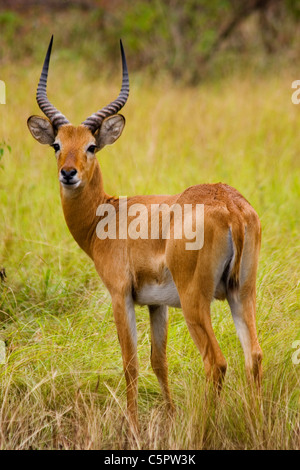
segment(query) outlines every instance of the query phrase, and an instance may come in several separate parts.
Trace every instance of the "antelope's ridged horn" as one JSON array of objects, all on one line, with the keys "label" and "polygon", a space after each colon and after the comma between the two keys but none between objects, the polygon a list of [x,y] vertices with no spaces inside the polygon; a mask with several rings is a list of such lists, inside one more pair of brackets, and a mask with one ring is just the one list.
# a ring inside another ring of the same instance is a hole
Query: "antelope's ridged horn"
[{"label": "antelope's ridged horn", "polygon": [[65,124],[69,124],[69,122],[65,116],[52,105],[48,99],[47,94],[47,83],[48,71],[51,53],[53,40],[53,36],[52,35],[50,42],[45,59],[39,82],[37,89],[36,98],[38,104],[43,113],[48,117],[50,121],[57,130],[60,127]]},{"label": "antelope's ridged horn", "polygon": [[90,129],[94,133],[101,125],[104,119],[107,117],[117,114],[120,109],[124,106],[128,98],[129,94],[129,79],[127,66],[125,54],[121,39],[120,39],[120,45],[122,60],[122,86],[118,98],[100,110],[93,114],[85,120],[82,124]]}]

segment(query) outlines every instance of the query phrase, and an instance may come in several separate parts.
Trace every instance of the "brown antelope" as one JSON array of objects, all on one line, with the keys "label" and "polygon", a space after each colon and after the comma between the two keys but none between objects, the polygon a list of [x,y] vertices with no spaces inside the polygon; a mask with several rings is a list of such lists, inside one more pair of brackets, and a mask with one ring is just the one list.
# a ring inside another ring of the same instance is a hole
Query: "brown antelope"
[{"label": "brown antelope", "polygon": [[217,342],[211,323],[210,306],[214,299],[227,299],[244,353],[247,374],[260,384],[262,352],[257,339],[255,315],[256,311],[256,276],[261,238],[260,221],[255,211],[243,196],[235,189],[225,184],[204,184],[193,186],[176,195],[133,196],[128,198],[126,209],[129,221],[133,219],[131,209],[134,204],[139,204],[146,208],[146,221],[150,230],[152,208],[204,204],[204,223],[200,227],[204,235],[204,243],[201,249],[186,249],[187,237],[174,238],[175,218],[173,211],[170,217],[170,237],[162,237],[162,224],[160,220],[158,238],[118,236],[121,232],[120,222],[117,218],[116,237],[97,237],[97,225],[100,219],[99,207],[111,207],[118,215],[121,199],[110,196],[105,192],[100,167],[95,154],[106,145],[114,143],[120,136],[126,123],[124,117],[117,113],[126,103],[129,93],[129,79],[124,51],[121,42],[121,50],[123,74],[121,91],[117,99],[89,117],[76,128],[48,101],[46,89],[49,63],[52,45],[52,37],[46,56],[37,90],[37,102],[46,117],[32,116],[28,119],[29,130],[35,139],[54,148],[57,160],[61,199],[66,222],[75,240],[93,261],[100,277],[111,295],[114,316],[121,348],[127,388],[127,406],[129,421],[137,428],[137,384],[138,380],[137,337],[134,304],[147,305],[149,309],[151,329],[151,363],[167,403],[173,407],[168,384],[168,372],[166,355],[168,306],[181,307],[191,336],[202,356],[206,375],[220,388],[227,366],[226,361]]}]

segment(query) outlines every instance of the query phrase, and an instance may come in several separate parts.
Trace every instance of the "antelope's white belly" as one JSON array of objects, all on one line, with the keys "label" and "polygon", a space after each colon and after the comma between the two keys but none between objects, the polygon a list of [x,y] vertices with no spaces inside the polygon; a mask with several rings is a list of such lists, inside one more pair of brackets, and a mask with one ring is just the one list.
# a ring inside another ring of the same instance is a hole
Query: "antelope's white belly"
[{"label": "antelope's white belly", "polygon": [[179,308],[181,307],[179,295],[177,289],[170,272],[167,269],[166,275],[161,283],[154,281],[149,283],[145,283],[135,294],[135,303],[142,305],[166,305]]}]

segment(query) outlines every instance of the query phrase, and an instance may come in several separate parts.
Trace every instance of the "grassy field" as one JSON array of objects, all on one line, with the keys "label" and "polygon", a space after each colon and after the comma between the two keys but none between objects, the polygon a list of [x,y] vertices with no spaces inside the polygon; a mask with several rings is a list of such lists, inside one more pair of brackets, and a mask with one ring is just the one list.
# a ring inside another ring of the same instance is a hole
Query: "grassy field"
[{"label": "grassy field", "polygon": [[[218,402],[210,401],[206,392],[202,361],[190,337],[180,310],[170,309],[168,349],[170,384],[177,410],[174,420],[167,420],[158,384],[150,364],[150,332],[147,308],[137,308],[141,437],[127,447],[150,449],[300,449],[300,365],[292,363],[293,343],[300,338],[299,252],[300,206],[300,108],[291,103],[291,82],[297,78],[286,69],[279,74],[261,77],[245,73],[221,81],[207,82],[197,88],[177,88],[166,80],[143,84],[138,76],[131,76],[131,95],[124,112],[128,123],[119,142],[99,153],[106,191],[118,195],[176,193],[193,184],[223,181],[237,188],[253,205],[262,220],[263,238],[257,285],[257,319],[259,339],[264,353],[264,375],[262,400],[252,398],[244,376],[244,359],[227,303],[215,302],[212,307],[212,318],[216,335],[229,365],[223,392]],[[0,285],[0,338],[7,344],[7,362],[0,366],[0,449],[123,449],[126,441],[125,392],[121,355],[113,318],[110,299],[88,258],[76,245],[66,227],[61,209],[55,159],[52,150],[35,142],[27,130],[26,121],[29,115],[39,113],[35,100],[35,87],[40,69],[6,67],[0,72],[7,85],[7,104],[0,107],[0,135],[11,148],[5,150],[0,171],[0,267],[6,267],[7,282]],[[80,63],[64,65],[54,57],[49,80],[49,97],[75,125],[113,98],[119,89],[119,76],[109,83],[95,77],[89,79]]]}]

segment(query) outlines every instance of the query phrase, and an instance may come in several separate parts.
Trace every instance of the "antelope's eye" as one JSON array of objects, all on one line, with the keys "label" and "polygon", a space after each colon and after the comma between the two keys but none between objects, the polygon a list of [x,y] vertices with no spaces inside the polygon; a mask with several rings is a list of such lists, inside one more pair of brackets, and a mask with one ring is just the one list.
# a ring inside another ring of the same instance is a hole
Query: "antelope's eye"
[{"label": "antelope's eye", "polygon": [[90,145],[87,150],[87,151],[91,153],[95,153],[96,147],[97,149],[96,145]]},{"label": "antelope's eye", "polygon": [[60,149],[60,145],[57,143],[53,143],[55,144],[52,144],[53,149],[54,147],[55,152],[58,152]]}]

